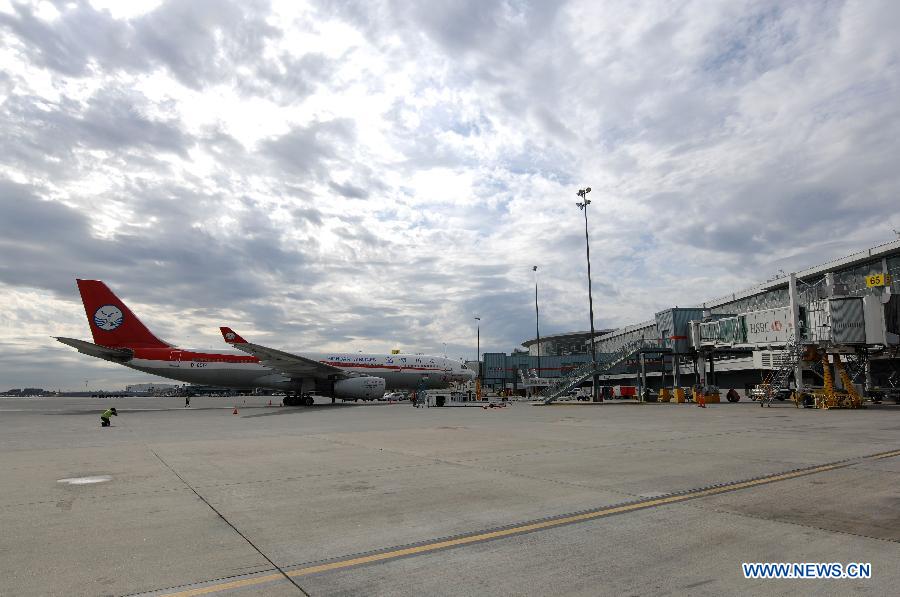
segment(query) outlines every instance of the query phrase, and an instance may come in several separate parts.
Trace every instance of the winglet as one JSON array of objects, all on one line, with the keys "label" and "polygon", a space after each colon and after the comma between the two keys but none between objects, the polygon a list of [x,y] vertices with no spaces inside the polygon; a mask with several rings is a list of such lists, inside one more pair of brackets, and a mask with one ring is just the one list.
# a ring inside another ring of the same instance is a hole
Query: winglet
[{"label": "winglet", "polygon": [[241,337],[240,335],[235,332],[229,327],[224,327],[219,327],[225,341],[230,344],[247,344],[246,340]]}]

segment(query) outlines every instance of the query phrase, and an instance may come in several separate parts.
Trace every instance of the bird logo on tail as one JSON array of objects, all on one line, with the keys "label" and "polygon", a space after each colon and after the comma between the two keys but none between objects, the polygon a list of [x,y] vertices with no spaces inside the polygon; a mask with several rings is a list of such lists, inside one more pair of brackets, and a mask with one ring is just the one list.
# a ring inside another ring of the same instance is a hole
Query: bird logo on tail
[{"label": "bird logo on tail", "polygon": [[93,323],[100,329],[106,331],[111,331],[116,329],[124,322],[124,315],[120,309],[113,305],[105,305],[98,308],[93,315]]}]

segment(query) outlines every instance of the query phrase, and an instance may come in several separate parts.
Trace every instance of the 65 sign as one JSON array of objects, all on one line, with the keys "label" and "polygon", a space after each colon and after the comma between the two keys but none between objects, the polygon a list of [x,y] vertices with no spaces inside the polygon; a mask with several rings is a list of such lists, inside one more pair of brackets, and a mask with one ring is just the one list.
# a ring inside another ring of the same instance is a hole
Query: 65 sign
[{"label": "65 sign", "polygon": [[865,278],[867,287],[880,287],[887,286],[891,285],[892,281],[890,274],[880,273],[882,274],[878,274],[870,275]]}]

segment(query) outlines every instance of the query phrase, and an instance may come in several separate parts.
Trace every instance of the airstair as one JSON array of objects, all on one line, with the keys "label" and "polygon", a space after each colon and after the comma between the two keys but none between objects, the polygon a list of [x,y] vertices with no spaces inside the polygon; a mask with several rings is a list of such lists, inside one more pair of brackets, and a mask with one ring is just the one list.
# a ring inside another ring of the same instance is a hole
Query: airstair
[{"label": "airstair", "polygon": [[526,369],[519,369],[518,373],[522,387],[531,395],[536,394],[541,392],[551,384],[552,380],[539,377],[538,370],[534,369],[524,370]]},{"label": "airstair", "polygon": [[790,336],[786,343],[784,355],[779,368],[774,370],[768,377],[762,386],[766,389],[760,398],[760,403],[761,407],[770,406],[772,402],[781,390],[788,387],[790,379],[801,360],[805,351],[805,346],[801,343],[797,342],[795,336]]},{"label": "airstair", "polygon": [[863,376],[868,365],[869,357],[868,352],[862,351],[864,352],[859,352],[854,355],[845,355],[846,366],[845,366],[847,374],[851,382],[855,382],[862,374]]},{"label": "airstair", "polygon": [[653,349],[668,350],[662,348],[655,342],[640,339],[625,344],[615,352],[598,355],[597,363],[587,363],[563,377],[548,387],[544,404],[550,404],[574,389],[587,380],[592,379],[594,375],[600,375],[608,372],[631,357],[643,350]]}]

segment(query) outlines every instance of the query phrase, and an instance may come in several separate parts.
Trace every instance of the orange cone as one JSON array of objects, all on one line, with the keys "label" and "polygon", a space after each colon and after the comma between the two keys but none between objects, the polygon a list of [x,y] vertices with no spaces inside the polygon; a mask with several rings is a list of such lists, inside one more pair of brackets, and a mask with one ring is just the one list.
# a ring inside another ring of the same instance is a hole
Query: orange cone
[{"label": "orange cone", "polygon": [[272,405],[272,403],[271,398],[268,402],[268,406],[271,407]]},{"label": "orange cone", "polygon": [[235,406],[232,413],[234,415],[239,415],[237,407]]},{"label": "orange cone", "polygon": [[698,394],[697,399],[697,405],[702,408],[706,408],[705,399],[703,395],[702,394]]}]

